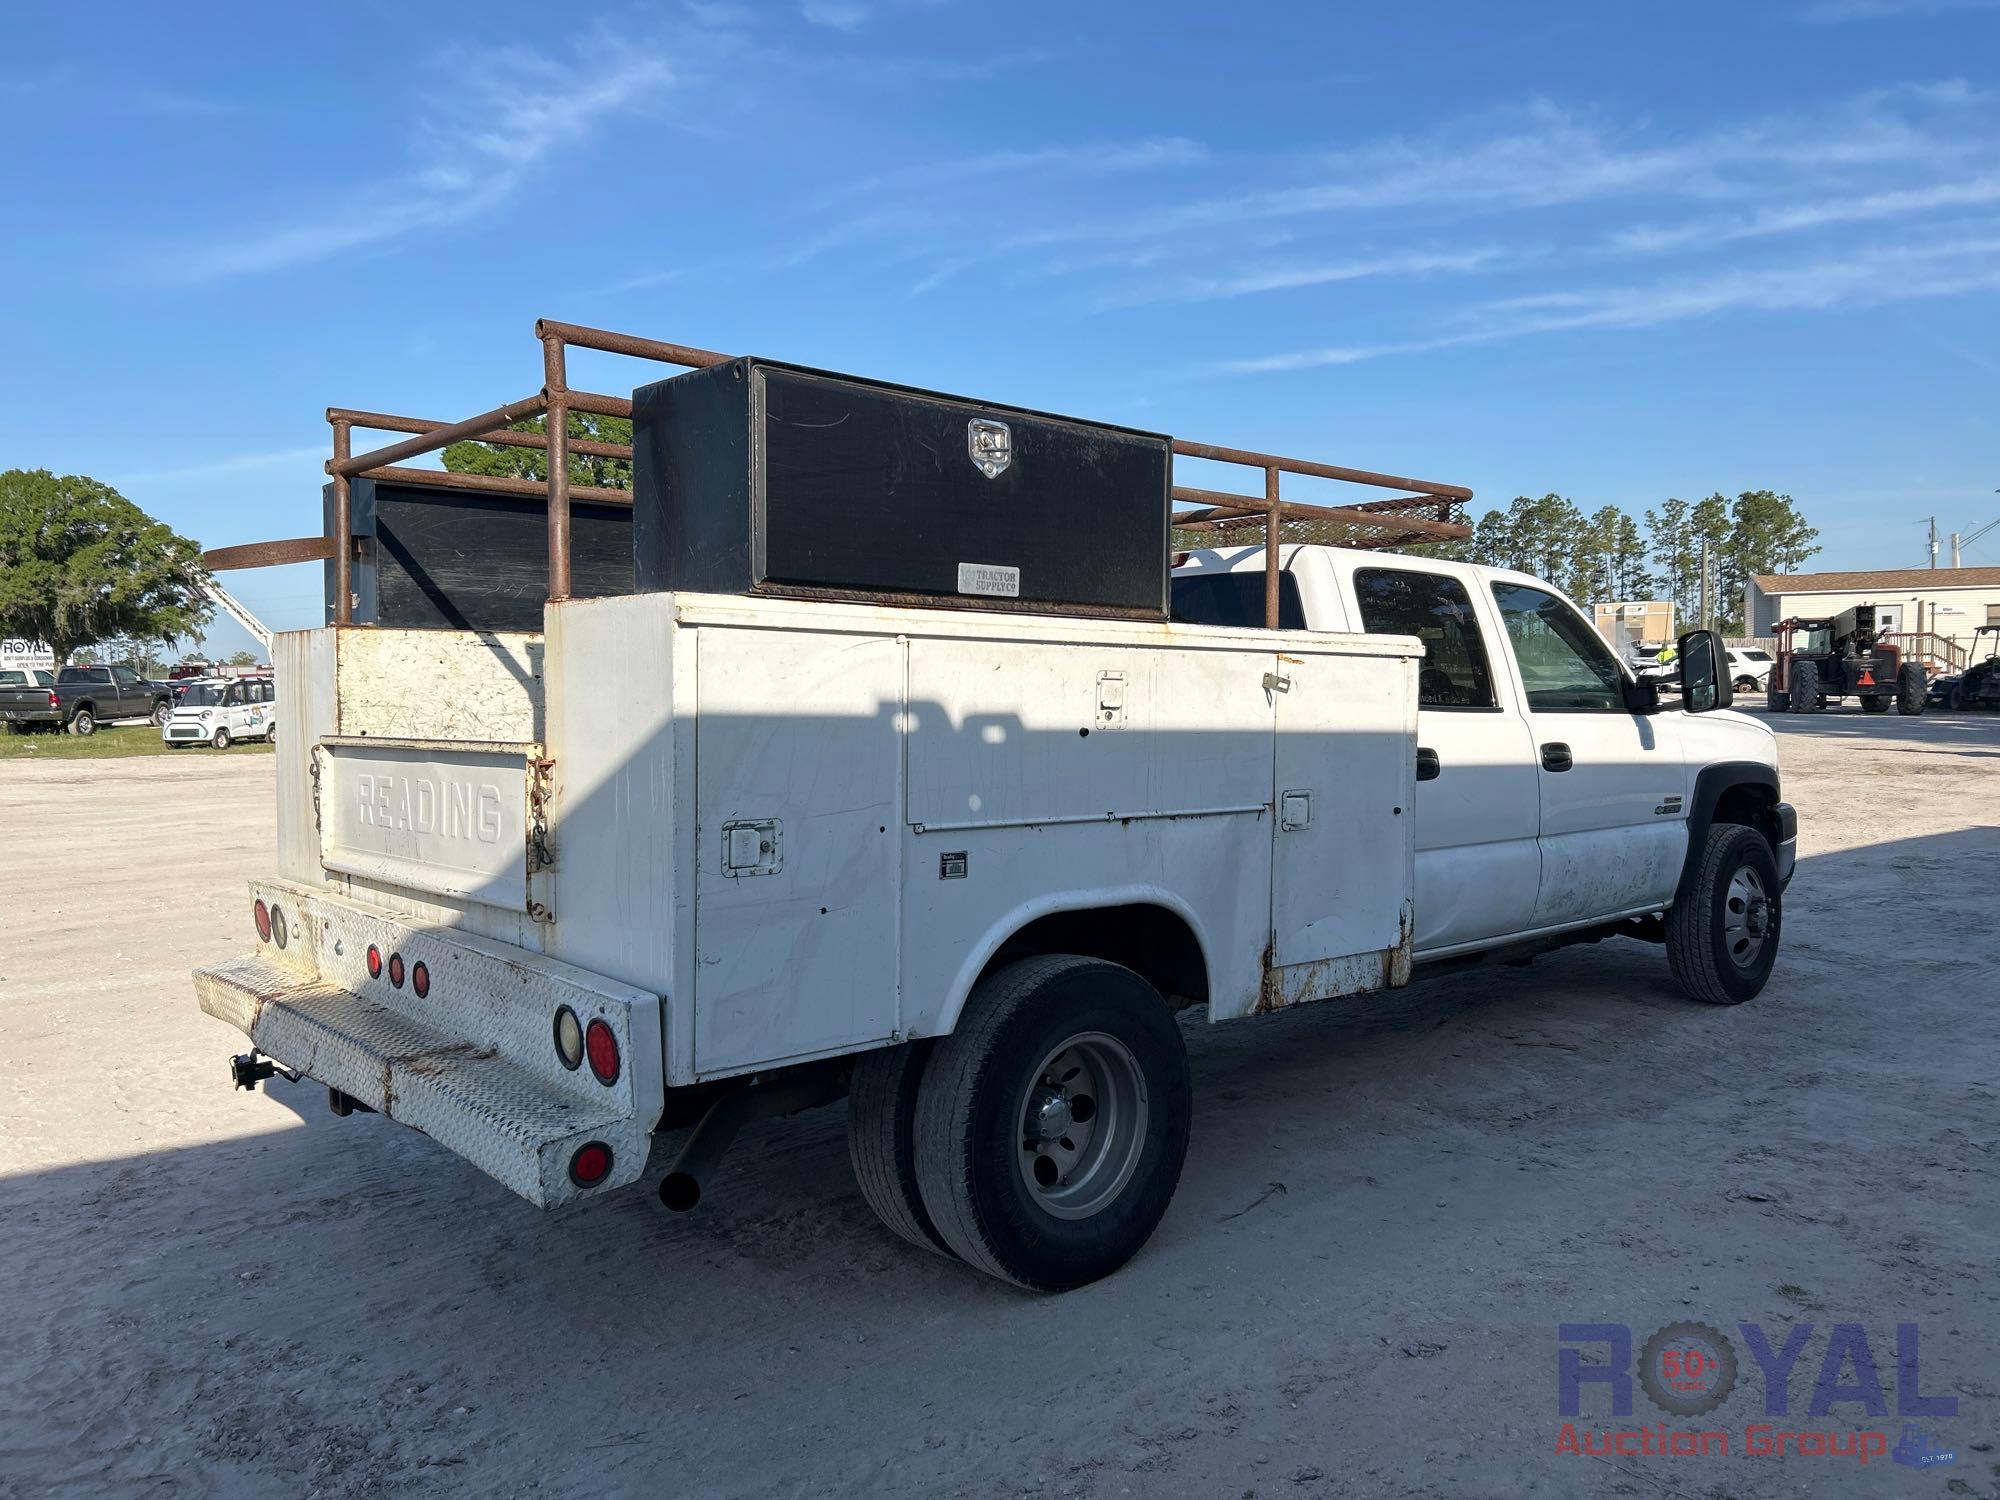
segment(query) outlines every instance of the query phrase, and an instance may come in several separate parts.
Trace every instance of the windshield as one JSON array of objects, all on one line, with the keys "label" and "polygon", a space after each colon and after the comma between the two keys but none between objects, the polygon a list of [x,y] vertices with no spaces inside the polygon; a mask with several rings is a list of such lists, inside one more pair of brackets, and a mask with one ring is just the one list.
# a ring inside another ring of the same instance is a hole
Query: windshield
[{"label": "windshield", "polygon": [[179,701],[182,707],[210,707],[222,705],[228,685],[217,683],[192,683],[183,692]]}]

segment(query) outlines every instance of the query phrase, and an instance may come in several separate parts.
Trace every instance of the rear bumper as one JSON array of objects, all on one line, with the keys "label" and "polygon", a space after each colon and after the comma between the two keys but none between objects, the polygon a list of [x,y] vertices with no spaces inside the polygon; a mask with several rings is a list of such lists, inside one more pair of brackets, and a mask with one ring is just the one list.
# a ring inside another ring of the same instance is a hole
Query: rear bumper
[{"label": "rear bumper", "polygon": [[44,708],[38,709],[27,709],[0,707],[0,723],[25,724],[60,724],[63,720],[59,711]]},{"label": "rear bumper", "polygon": [[1794,873],[1796,862],[1797,818],[1796,811],[1790,804],[1779,802],[1775,810],[1778,820],[1779,840],[1774,850],[1781,888],[1788,887]]},{"label": "rear bumper", "polygon": [[[661,999],[653,995],[518,948],[443,929],[411,926],[369,906],[289,884],[260,881],[251,890],[272,909],[274,934],[254,954],[196,971],[193,984],[202,1010],[243,1030],[260,1052],[427,1135],[539,1207],[549,1208],[631,1182],[641,1175],[661,1105]],[[585,1066],[568,1071],[554,1048],[554,1017],[562,1005],[574,1010],[582,1026],[603,1018],[619,1042],[619,1077],[607,1087]],[[613,1154],[610,1174],[587,1190],[572,1182],[568,1166],[578,1146],[601,1141]],[[382,958],[382,975],[370,977],[366,953],[372,944]],[[415,967],[423,962],[429,995],[415,995]],[[400,957],[403,986],[390,983],[390,956]]]}]

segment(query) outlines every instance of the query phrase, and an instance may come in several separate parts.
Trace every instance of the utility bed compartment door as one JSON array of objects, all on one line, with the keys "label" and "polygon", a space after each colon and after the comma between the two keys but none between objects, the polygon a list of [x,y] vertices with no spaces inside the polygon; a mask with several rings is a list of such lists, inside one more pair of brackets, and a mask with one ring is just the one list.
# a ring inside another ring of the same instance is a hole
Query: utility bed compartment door
[{"label": "utility bed compartment door", "polygon": [[889,1038],[896,1029],[904,646],[894,638],[703,626],[697,639],[697,751],[695,1068],[700,1073],[797,1058]]},{"label": "utility bed compartment door", "polygon": [[1413,662],[1407,657],[1287,653],[1278,653],[1272,679],[1277,713],[1275,789],[1279,812],[1274,829],[1272,955],[1265,1000],[1272,1007],[1408,982],[1413,923],[1415,694]]},{"label": "utility bed compartment door", "polygon": [[362,876],[433,894],[525,913],[536,904],[531,889],[532,765],[536,750],[528,745],[327,736],[315,748],[321,864],[329,872]]}]

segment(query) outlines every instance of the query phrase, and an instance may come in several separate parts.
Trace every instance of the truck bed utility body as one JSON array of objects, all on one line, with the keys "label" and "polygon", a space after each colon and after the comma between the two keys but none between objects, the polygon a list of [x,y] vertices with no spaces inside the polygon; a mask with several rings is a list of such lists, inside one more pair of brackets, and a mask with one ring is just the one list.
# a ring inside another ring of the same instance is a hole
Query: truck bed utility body
[{"label": "truck bed utility body", "polygon": [[[860,1188],[895,1233],[1028,1287],[1069,1287],[1116,1269],[1164,1213],[1187,1141],[1187,1065],[1171,1010],[1203,1003],[1214,1022],[1407,983],[1419,963],[1626,935],[1664,941],[1682,982],[1708,1000],[1748,999],[1773,962],[1794,837],[1768,730],[1732,713],[1721,645],[1702,631],[1683,639],[1683,710],[1664,714],[1566,601],[1531,577],[1294,541],[1315,528],[1408,541],[1450,532],[1451,488],[1160,438],[548,324],[543,336],[695,365],[678,393],[639,396],[635,591],[569,597],[569,486],[549,482],[549,595],[538,631],[354,623],[355,604],[394,598],[348,484],[409,484],[394,459],[517,420],[519,404],[352,459],[337,418],[330,625],[276,638],[277,866],[250,894],[255,951],[196,973],[200,1005],[251,1037],[240,1081],[284,1068],[430,1135],[541,1207],[636,1181],[658,1131],[699,1121],[661,1195],[681,1207],[742,1120],[850,1092],[850,1136]],[[1122,488],[1148,536],[1058,543],[1040,529],[1089,510],[1092,486]],[[1181,488],[1167,513],[1166,452],[1264,468],[1264,497]],[[1369,508],[1278,501],[1284,471],[1418,489]],[[764,379],[809,382],[775,415],[757,406]],[[616,408],[551,382],[541,407]],[[1010,541],[993,508],[1033,514],[1038,533]],[[1079,453],[1106,466],[1077,489]]]}]

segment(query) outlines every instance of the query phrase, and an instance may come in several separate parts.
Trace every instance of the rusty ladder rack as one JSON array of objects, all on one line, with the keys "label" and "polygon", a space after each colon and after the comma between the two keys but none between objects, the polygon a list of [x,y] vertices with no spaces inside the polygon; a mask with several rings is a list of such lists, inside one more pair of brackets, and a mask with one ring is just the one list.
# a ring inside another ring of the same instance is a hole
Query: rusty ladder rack
[{"label": "rusty ladder rack", "polygon": [[[631,399],[569,388],[566,351],[579,347],[697,370],[725,363],[733,356],[702,349],[542,318],[534,327],[543,351],[543,385],[537,393],[451,424],[350,408],[328,408],[333,454],[324,466],[333,483],[332,537],[295,539],[216,549],[203,555],[210,571],[330,559],[335,563],[334,624],[351,625],[353,556],[350,482],[359,477],[546,497],[550,602],[570,598],[572,500],[630,505],[630,492],[572,485],[569,469],[570,454],[630,460],[631,446],[571,437],[566,419],[571,410],[630,419]],[[1285,522],[1326,522],[1374,533],[1360,544],[1377,547],[1467,538],[1471,531],[1451,515],[1473,492],[1456,486],[1174,438],[1174,455],[1259,469],[1265,478],[1261,497],[1174,485],[1172,500],[1200,508],[1170,517],[1174,530],[1217,534],[1261,527],[1265,551],[1265,625],[1278,628],[1281,528]],[[547,481],[403,468],[400,462],[465,440],[548,451]],[[1280,499],[1280,475],[1286,473],[1409,492],[1350,506],[1324,506]],[[352,453],[352,432],[358,429],[412,434],[401,441],[358,454]],[[543,432],[513,431],[512,424],[539,415],[546,418]]]}]

